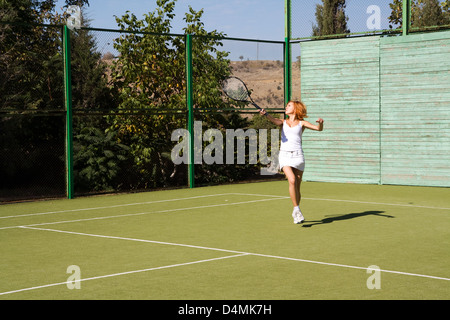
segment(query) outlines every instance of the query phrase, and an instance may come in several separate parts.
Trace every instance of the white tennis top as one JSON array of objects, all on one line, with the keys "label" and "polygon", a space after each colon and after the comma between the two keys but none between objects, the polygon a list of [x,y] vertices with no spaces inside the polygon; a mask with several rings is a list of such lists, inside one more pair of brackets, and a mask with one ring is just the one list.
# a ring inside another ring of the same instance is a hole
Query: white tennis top
[{"label": "white tennis top", "polygon": [[286,122],[285,120],[282,127],[281,140],[280,151],[295,151],[302,150],[302,121],[299,122],[299,124],[291,128]]}]

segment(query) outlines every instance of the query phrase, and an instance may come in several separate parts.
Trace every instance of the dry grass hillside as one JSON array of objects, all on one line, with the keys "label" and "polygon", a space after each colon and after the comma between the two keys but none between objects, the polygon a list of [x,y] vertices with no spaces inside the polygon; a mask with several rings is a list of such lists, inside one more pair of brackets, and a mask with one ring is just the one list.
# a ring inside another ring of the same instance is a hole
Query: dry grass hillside
[{"label": "dry grass hillside", "polygon": [[[257,104],[264,108],[284,108],[284,92],[283,81],[284,77],[283,72],[284,72],[283,63],[279,61],[264,60],[254,61],[235,61],[231,62],[233,75],[243,80],[251,91],[252,89],[252,98]],[[293,79],[292,87],[293,97],[297,99],[299,98],[300,86],[299,72],[294,71],[299,69],[298,62],[292,64]]]}]

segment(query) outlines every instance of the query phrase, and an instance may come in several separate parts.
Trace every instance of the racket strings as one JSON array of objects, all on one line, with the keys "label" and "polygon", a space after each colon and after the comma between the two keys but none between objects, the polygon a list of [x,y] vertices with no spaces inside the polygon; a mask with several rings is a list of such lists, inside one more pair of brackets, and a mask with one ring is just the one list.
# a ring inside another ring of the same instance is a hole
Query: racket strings
[{"label": "racket strings", "polygon": [[223,91],[231,98],[235,100],[242,101],[247,101],[249,97],[248,92],[246,88],[243,83],[239,80],[234,78],[230,78],[232,79],[227,79],[223,84]]}]

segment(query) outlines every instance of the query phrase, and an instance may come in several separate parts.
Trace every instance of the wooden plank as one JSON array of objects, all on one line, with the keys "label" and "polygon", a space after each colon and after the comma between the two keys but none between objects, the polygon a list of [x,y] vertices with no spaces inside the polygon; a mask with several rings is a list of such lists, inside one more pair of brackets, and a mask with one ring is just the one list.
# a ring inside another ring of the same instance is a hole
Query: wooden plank
[{"label": "wooden plank", "polygon": [[307,104],[311,123],[319,116],[325,118],[325,131],[321,133],[304,133],[304,144],[307,169],[303,177],[307,180],[342,182],[401,184],[432,186],[450,186],[450,31],[445,31],[399,37],[372,37],[337,39],[301,43],[301,70],[302,100]]},{"label": "wooden plank", "polygon": [[382,114],[381,133],[381,167],[382,183],[388,183],[433,186],[450,186],[450,49],[450,32],[419,35],[412,35],[396,41],[389,39],[380,39],[380,48],[381,110]]},{"label": "wooden plank", "polygon": [[305,43],[302,47],[301,65],[302,97],[308,108],[310,122],[314,122],[318,116],[325,119],[325,130],[320,133],[306,131],[303,138],[304,144],[306,167],[304,180],[343,182],[374,183],[379,183],[379,40],[372,38],[345,39]]}]

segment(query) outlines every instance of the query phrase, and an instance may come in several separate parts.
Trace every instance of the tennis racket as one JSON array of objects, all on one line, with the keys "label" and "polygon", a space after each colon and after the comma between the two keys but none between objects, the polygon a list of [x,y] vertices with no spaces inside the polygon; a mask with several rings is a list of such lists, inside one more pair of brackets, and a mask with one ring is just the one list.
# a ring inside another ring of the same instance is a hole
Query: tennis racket
[{"label": "tennis racket", "polygon": [[262,108],[257,105],[253,100],[250,95],[250,93],[247,87],[244,82],[240,79],[236,77],[232,76],[225,79],[222,83],[222,89],[225,94],[230,98],[236,101],[248,103],[252,104],[257,109],[261,110]]}]

